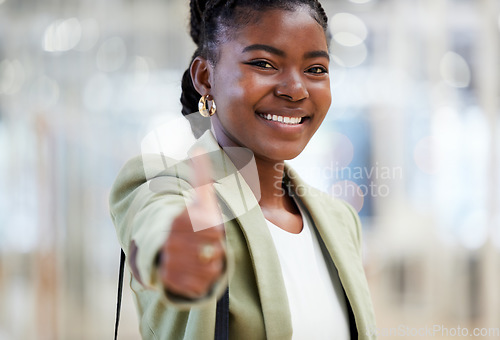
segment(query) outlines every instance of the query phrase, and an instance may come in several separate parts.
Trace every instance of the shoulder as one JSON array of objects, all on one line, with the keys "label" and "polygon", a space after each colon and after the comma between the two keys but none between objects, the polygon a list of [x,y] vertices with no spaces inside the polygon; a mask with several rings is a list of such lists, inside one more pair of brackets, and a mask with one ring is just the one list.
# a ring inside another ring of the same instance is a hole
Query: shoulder
[{"label": "shoulder", "polygon": [[159,183],[163,182],[168,178],[177,178],[176,182],[183,182],[188,183],[190,168],[186,160],[177,160],[160,155],[154,154],[144,154],[132,158],[126,162],[119,172],[111,189],[111,196],[115,195],[121,197],[126,196],[140,186],[147,183],[152,187]]},{"label": "shoulder", "polygon": [[[116,192],[120,196],[147,182],[152,182],[153,184],[164,181],[168,178],[175,178],[182,182],[188,183],[191,173],[189,154],[193,148],[201,147],[205,150],[210,151],[219,149],[217,143],[209,131],[198,139],[184,145],[172,146],[171,140],[164,138],[154,138],[152,137],[168,133],[160,129],[149,134],[144,138],[149,142],[142,145],[142,154],[128,160],[119,172],[112,188],[112,193]],[[176,153],[177,156],[168,156]]]},{"label": "shoulder", "polygon": [[[150,145],[146,148],[142,148],[142,154],[127,161],[118,174],[111,188],[109,199],[111,214],[114,215],[116,210],[123,210],[122,207],[127,207],[131,201],[140,199],[146,196],[154,200],[156,194],[190,196],[193,188],[191,182],[193,169],[191,165],[194,149],[200,149],[204,150],[214,166],[213,174],[222,177],[228,174],[225,170],[230,169],[227,158],[210,131],[208,131],[193,143],[177,146],[168,145],[167,141],[159,141],[157,145]],[[175,156],[168,157],[174,153]]]},{"label": "shoulder", "polygon": [[359,244],[361,240],[362,227],[359,216],[355,208],[349,203],[344,200],[336,198],[322,191],[313,188],[310,190],[316,194],[314,199],[322,208],[329,217],[339,222],[344,226],[346,231],[350,233],[352,238],[356,239]]}]

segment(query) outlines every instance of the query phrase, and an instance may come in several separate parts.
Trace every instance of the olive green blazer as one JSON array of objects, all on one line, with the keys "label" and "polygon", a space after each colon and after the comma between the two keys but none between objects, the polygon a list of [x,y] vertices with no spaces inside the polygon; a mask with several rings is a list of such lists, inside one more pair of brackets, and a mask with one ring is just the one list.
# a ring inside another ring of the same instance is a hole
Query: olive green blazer
[{"label": "olive green blazer", "polygon": [[[128,267],[131,272],[130,286],[133,291],[139,318],[140,329],[143,339],[213,339],[215,322],[216,302],[229,284],[230,317],[229,324],[230,339],[291,339],[292,327],[286,291],[276,250],[263,215],[254,194],[211,133],[207,132],[193,145],[208,151],[214,168],[214,186],[225,222],[227,249],[227,270],[206,297],[195,301],[183,299],[166,294],[157,278],[156,271],[158,253],[168,234],[170,223],[185,207],[191,198],[192,188],[189,183],[190,169],[187,162],[180,162],[157,155],[144,155],[131,159],[119,173],[110,194],[110,210],[120,243],[128,258]],[[292,169],[286,166],[284,182],[291,186],[309,213],[327,254],[337,269],[355,324],[359,339],[375,339],[369,333],[376,325],[369,291],[362,264],[361,251],[361,228],[358,216],[351,206],[305,184]]]}]

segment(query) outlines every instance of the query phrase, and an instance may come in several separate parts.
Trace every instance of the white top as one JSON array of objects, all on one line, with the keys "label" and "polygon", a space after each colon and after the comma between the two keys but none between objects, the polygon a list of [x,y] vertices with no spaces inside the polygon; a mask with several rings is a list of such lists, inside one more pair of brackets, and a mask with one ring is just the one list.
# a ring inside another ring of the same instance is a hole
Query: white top
[{"label": "white top", "polygon": [[317,340],[350,339],[349,321],[346,306],[346,302],[337,271],[333,264],[327,265],[319,244],[315,231],[311,227],[307,217],[301,210],[303,225],[302,231],[298,234],[290,233],[278,227],[271,222],[266,220],[276,248],[281,266],[289,303],[293,332],[292,340],[306,340],[313,339]]}]

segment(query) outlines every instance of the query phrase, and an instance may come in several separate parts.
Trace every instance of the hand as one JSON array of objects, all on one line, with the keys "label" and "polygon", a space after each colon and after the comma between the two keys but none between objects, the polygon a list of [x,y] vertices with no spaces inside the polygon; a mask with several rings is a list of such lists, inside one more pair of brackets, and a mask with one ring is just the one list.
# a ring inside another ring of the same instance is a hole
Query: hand
[{"label": "hand", "polygon": [[193,162],[194,177],[193,181],[195,192],[194,202],[183,211],[173,222],[170,233],[161,251],[159,270],[160,278],[166,290],[174,294],[190,298],[199,298],[205,296],[214,283],[223,273],[226,258],[223,243],[225,239],[224,231],[221,222],[221,215],[217,203],[217,199],[212,186],[211,173],[211,165],[207,156],[200,151],[196,153]]}]

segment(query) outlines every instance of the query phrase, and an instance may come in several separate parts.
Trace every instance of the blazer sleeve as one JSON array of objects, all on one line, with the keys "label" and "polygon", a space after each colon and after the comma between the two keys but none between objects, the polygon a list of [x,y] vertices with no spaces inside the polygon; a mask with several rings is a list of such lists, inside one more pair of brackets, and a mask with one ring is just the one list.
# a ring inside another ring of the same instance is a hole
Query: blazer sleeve
[{"label": "blazer sleeve", "polygon": [[190,169],[186,162],[171,162],[173,165],[167,167],[162,159],[154,155],[143,155],[134,158],[127,162],[119,173],[112,187],[109,200],[111,217],[115,226],[118,238],[121,246],[128,258],[128,265],[135,279],[145,287],[160,292],[167,302],[175,305],[180,308],[190,308],[211,300],[222,295],[227,285],[227,270],[212,288],[208,295],[200,299],[192,300],[172,295],[167,293],[157,275],[157,265],[161,248],[168,236],[172,222],[185,208],[192,199],[191,193],[193,189],[188,180]]}]

